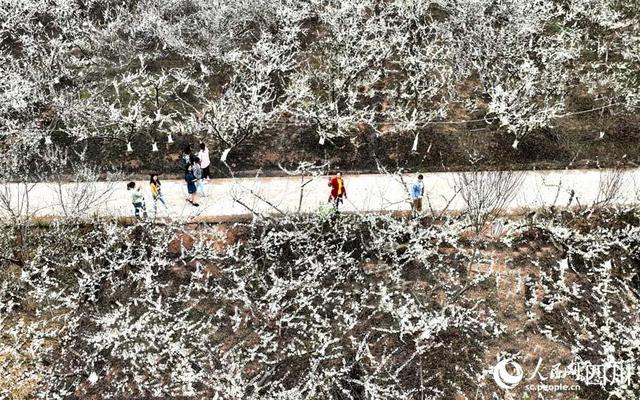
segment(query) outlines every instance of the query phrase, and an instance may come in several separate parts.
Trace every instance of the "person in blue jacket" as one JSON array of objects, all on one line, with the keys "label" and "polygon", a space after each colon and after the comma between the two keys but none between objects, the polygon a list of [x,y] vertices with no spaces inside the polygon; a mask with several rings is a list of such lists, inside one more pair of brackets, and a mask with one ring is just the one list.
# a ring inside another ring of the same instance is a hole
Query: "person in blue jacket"
[{"label": "person in blue jacket", "polygon": [[412,204],[412,215],[415,217],[422,212],[422,199],[424,195],[424,189],[423,176],[421,173],[417,178],[411,185],[410,189],[410,193]]}]

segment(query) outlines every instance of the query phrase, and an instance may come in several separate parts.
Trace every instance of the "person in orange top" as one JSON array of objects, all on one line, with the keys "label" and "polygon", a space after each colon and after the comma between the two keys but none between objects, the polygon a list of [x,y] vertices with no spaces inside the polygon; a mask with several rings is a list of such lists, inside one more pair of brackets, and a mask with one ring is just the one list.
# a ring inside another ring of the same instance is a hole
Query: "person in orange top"
[{"label": "person in orange top", "polygon": [[343,198],[347,197],[345,184],[344,183],[341,172],[337,172],[336,175],[329,180],[329,185],[327,185],[331,187],[331,191],[328,202],[333,202],[334,208],[337,210],[341,202],[343,202]]}]

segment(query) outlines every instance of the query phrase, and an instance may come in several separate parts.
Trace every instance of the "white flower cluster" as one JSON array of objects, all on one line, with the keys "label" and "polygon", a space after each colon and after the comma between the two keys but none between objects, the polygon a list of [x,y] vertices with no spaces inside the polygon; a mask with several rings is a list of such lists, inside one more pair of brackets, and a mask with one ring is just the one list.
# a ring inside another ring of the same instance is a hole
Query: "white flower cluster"
[{"label": "white flower cluster", "polygon": [[[447,242],[461,225],[452,222],[441,228],[410,225],[389,217],[354,217],[334,225],[314,216],[236,226],[243,240],[220,249],[219,242],[226,239],[212,226],[186,232],[178,227],[143,225],[125,227],[101,221],[92,227],[62,223],[38,230],[33,228],[28,255],[21,255],[24,265],[14,265],[0,287],[1,328],[0,353],[12,361],[14,382],[33,381],[33,395],[44,398],[99,394],[104,398],[127,396],[242,398],[412,398],[418,390],[429,398],[445,398],[459,386],[469,384],[480,359],[468,364],[497,330],[494,319],[458,292],[462,289],[458,267],[446,260],[451,255],[437,251],[440,246],[457,246]],[[3,250],[15,243],[13,234],[3,237]],[[455,384],[434,384],[443,374]],[[2,396],[11,393],[12,387],[0,386]],[[442,359],[430,357],[434,352],[443,353]],[[418,374],[423,384],[415,386]]]},{"label": "white flower cluster", "polygon": [[[72,396],[127,397],[187,397],[229,399],[412,399],[417,398],[448,399],[473,387],[478,398],[493,398],[484,375],[495,344],[509,334],[501,305],[493,302],[489,293],[499,277],[510,279],[506,272],[479,271],[494,262],[491,251],[471,246],[482,242],[463,239],[466,228],[463,220],[444,219],[435,224],[377,215],[344,216],[335,220],[298,215],[229,226],[165,226],[142,223],[130,227],[100,220],[89,226],[68,221],[46,226],[7,225],[0,236],[3,273],[0,283],[0,366],[7,372],[0,386],[0,397],[10,396],[19,388],[32,397],[52,399]],[[528,254],[536,270],[523,277],[528,329],[570,350],[576,362],[602,363],[617,361],[638,364],[640,353],[638,279],[639,230],[621,216],[614,213],[578,230],[575,220],[544,219],[537,225],[515,223],[507,234],[514,248],[495,242],[504,252],[526,244],[545,243],[560,253],[557,257]],[[636,398],[640,389],[635,381],[627,385],[618,384],[595,388],[585,385],[582,390],[600,391],[615,398]],[[526,268],[526,258],[520,258],[512,268]]]},{"label": "white flower cluster", "polygon": [[466,0],[453,2],[417,0],[352,0],[272,1],[146,0],[133,3],[100,0],[47,2],[39,1],[6,1],[0,4],[0,126],[4,127],[2,135],[19,142],[31,142],[63,132],[77,139],[98,136],[128,140],[137,135],[151,135],[157,141],[159,132],[192,132],[231,148],[256,135],[292,124],[310,127],[322,144],[326,138],[351,135],[366,126],[378,132],[412,132],[432,122],[444,122],[452,110],[462,108],[470,120],[497,124],[514,135],[515,143],[533,129],[551,126],[556,118],[565,114],[571,96],[590,95],[597,109],[615,106],[629,110],[640,102],[636,72],[640,62],[639,14],[634,2],[595,0],[586,2]]},{"label": "white flower cluster", "polygon": [[[640,392],[640,385],[637,378],[640,374],[640,274],[638,268],[640,264],[640,238],[637,224],[639,212],[631,210],[603,211],[598,217],[584,212],[574,216],[580,225],[576,228],[565,221],[551,221],[543,224],[548,240],[560,248],[566,258],[542,265],[539,277],[528,282],[531,297],[527,302],[529,316],[539,315],[540,332],[552,340],[570,348],[576,363],[582,362],[592,365],[607,365],[613,363],[624,363],[632,368],[632,379],[628,382],[617,382],[613,380],[603,387],[586,385],[586,391],[591,390],[607,398],[636,398]],[[585,215],[592,215],[585,222]]]}]

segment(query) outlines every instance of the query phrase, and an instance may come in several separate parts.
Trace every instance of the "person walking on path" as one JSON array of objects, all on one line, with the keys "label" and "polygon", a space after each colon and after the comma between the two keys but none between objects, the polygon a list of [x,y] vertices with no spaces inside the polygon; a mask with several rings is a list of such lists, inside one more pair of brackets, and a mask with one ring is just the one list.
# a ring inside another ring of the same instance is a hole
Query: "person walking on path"
[{"label": "person walking on path", "polygon": [[127,189],[130,195],[131,202],[134,208],[134,214],[136,218],[147,218],[146,208],[143,194],[141,192],[139,187],[136,188],[135,182],[129,182],[127,185]]},{"label": "person walking on path", "polygon": [[207,180],[210,179],[210,161],[209,150],[205,143],[200,143],[200,149],[197,155],[200,160],[200,165],[202,169],[202,178]]},{"label": "person walking on path", "polygon": [[169,210],[164,198],[161,188],[161,183],[158,178],[157,174],[152,174],[150,177],[150,188],[152,196],[154,203],[154,213],[157,217],[158,205],[158,201],[163,205],[166,212],[169,213]]},{"label": "person walking on path", "polygon": [[343,203],[343,199],[347,197],[345,185],[341,172],[337,172],[334,177],[330,178],[328,186],[330,186],[331,190],[328,202],[333,202],[334,209],[337,211],[341,203]]},{"label": "person walking on path", "polygon": [[196,179],[196,183],[197,191],[201,196],[205,197],[207,196],[205,191],[203,175],[203,171],[201,165],[201,160],[197,157],[195,157],[192,164],[193,174]]},{"label": "person walking on path", "polygon": [[421,174],[417,176],[417,179],[411,185],[410,190],[410,194],[412,202],[411,204],[412,208],[412,216],[417,217],[422,211],[422,199],[424,195],[424,190],[423,175]]},{"label": "person walking on path", "polygon": [[197,191],[196,184],[197,180],[193,173],[193,169],[192,165],[188,165],[186,169],[185,174],[185,180],[187,184],[187,188],[188,196],[186,200],[194,206],[198,207],[199,205],[197,202]]}]

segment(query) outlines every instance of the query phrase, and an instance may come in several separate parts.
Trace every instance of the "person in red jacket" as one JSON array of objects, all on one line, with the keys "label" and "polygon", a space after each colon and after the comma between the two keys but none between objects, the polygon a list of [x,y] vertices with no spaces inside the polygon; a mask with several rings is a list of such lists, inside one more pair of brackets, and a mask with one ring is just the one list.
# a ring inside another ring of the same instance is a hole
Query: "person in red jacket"
[{"label": "person in red jacket", "polygon": [[347,197],[345,185],[342,176],[341,172],[337,172],[336,175],[329,180],[329,185],[327,185],[331,187],[331,191],[328,202],[333,202],[334,207],[337,211],[339,204],[343,202],[343,198]]}]

